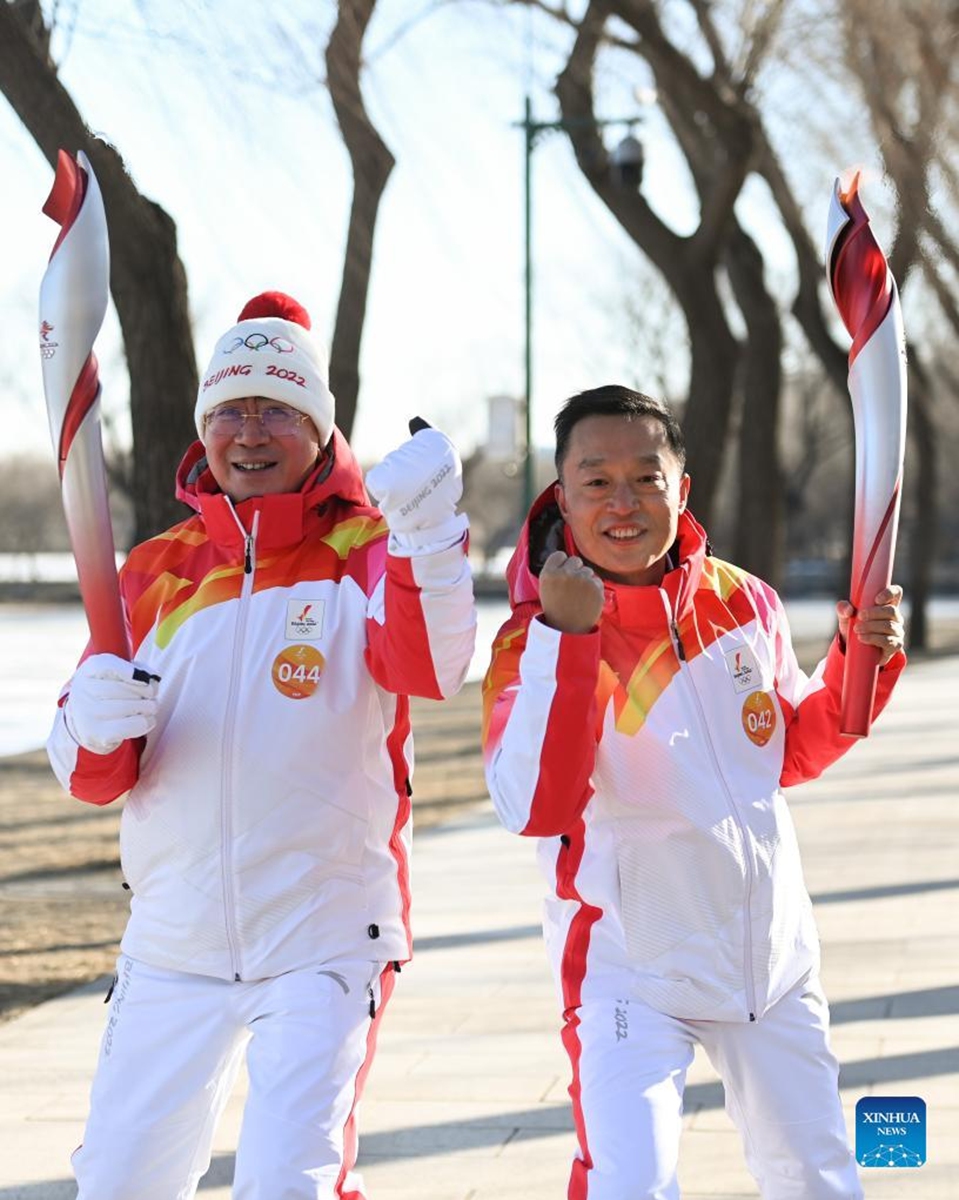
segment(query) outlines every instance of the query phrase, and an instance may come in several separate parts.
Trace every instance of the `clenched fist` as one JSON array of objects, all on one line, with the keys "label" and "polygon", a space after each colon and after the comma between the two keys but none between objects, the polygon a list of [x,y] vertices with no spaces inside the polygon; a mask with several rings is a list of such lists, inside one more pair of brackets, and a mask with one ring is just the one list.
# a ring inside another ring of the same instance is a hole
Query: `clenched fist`
[{"label": "clenched fist", "polygon": [[447,548],[463,539],[469,524],[466,515],[457,511],[457,505],[462,493],[462,464],[456,448],[447,436],[417,418],[411,424],[412,436],[367,473],[366,481],[370,492],[376,498],[390,531],[390,552],[403,556]]},{"label": "clenched fist", "polygon": [[548,557],[540,573],[539,585],[544,621],[550,626],[565,633],[587,633],[599,623],[604,603],[603,583],[590,566],[577,556],[568,556],[558,549]]}]

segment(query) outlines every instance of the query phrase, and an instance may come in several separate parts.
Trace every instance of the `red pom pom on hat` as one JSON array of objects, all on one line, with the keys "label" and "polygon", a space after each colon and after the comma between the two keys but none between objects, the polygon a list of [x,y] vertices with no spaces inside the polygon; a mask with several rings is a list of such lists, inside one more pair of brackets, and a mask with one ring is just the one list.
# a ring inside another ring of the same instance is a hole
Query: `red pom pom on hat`
[{"label": "red pom pom on hat", "polygon": [[298,302],[287,294],[277,291],[268,291],[259,294],[248,301],[239,314],[238,321],[270,317],[278,317],[299,325],[308,330],[311,330],[311,319],[307,310]]}]

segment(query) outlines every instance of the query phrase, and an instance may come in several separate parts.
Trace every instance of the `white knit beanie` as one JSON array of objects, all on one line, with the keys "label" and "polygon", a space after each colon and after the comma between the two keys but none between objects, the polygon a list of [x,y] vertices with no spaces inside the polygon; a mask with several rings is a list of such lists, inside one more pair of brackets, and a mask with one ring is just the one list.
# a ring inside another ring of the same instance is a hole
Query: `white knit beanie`
[{"label": "white knit beanie", "polygon": [[200,382],[195,412],[195,425],[202,439],[204,415],[222,402],[258,396],[279,401],[309,416],[319,432],[321,445],[325,445],[332,434],[335,416],[335,401],[328,385],[328,369],[325,351],[308,332],[311,326],[309,314],[298,302],[280,292],[265,292],[248,301],[239,315],[238,323],[219,339],[210,362]]}]

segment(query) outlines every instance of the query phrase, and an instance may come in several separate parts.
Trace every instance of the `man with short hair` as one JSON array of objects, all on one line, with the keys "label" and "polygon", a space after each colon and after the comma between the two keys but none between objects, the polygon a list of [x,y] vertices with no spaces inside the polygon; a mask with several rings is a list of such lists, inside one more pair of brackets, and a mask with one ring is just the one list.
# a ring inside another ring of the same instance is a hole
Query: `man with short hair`
[{"label": "man with short hair", "polygon": [[699,1042],[723,1078],[728,1112],[742,1134],[747,1163],[766,1200],[848,1200],[862,1195],[846,1135],[838,1091],[838,1065],[828,1045],[828,1009],[818,980],[819,948],[795,836],[781,788],[814,778],[852,744],[838,732],[845,641],[852,635],[879,648],[882,663],[875,711],[881,710],[904,663],[899,587],[891,587],[857,615],[846,601],[838,604],[839,633],[811,679],[798,667],[782,603],[769,584],[712,556],[703,530],[686,508],[690,485],[681,430],[664,405],[625,388],[610,385],[572,397],[555,418],[557,481],[534,503],[508,573],[513,614],[497,636],[484,688],[484,751],[488,784],[500,819],[510,831],[539,838],[539,858],[550,886],[543,924],[562,1003],[578,1146],[569,1187],[570,1200],[673,1200],[678,1197],[677,1168],[685,1076]]},{"label": "man with short hair", "polygon": [[178,474],[177,491],[194,515],[130,552],[119,579],[134,661],[88,652],[62,696],[48,751],[59,779],[77,798],[100,805],[128,793],[121,824],[121,862],[132,896],[83,1144],[73,1157],[81,1200],[189,1200],[209,1165],[213,1130],[244,1056],[250,1077],[232,1191],[236,1200],[362,1198],[357,1162],[356,1110],[399,965],[410,958],[411,738],[408,695],[447,697],[461,686],[473,652],[475,613],[465,547],[467,518],[455,510],[462,488],[460,459],[448,437],[424,427],[367,475],[382,511],[372,506],[348,444],[336,428],[324,357],[300,305],[278,292],[251,301],[216,346],[200,385],[194,417],[201,440],[189,449]]}]

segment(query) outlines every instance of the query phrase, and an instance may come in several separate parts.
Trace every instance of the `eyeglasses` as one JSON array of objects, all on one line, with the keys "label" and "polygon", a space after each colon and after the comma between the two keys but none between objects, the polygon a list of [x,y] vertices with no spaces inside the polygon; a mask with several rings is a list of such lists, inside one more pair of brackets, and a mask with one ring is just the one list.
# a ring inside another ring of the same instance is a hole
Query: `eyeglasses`
[{"label": "eyeglasses", "polygon": [[308,415],[285,406],[274,405],[249,412],[233,405],[222,405],[205,414],[204,429],[217,436],[228,437],[237,437],[245,428],[245,424],[248,419],[257,419],[265,430],[272,436],[282,437],[295,433],[301,424],[310,419]]}]

